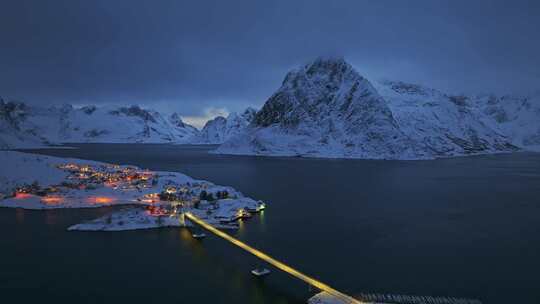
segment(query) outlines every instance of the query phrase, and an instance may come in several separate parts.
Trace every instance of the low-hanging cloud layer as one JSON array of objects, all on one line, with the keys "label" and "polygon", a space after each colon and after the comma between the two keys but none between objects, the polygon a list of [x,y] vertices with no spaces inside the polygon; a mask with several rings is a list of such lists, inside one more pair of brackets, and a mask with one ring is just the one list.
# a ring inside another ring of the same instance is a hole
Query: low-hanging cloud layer
[{"label": "low-hanging cloud layer", "polygon": [[77,1],[5,0],[0,11],[0,96],[19,99],[34,104],[68,103],[83,104],[104,104],[108,103],[137,104],[178,111],[194,121],[211,117],[218,112],[239,111],[249,106],[260,107],[279,85],[287,71],[320,55],[342,55],[366,77],[396,79],[424,84],[455,93],[525,93],[540,89],[540,1],[319,1],[167,1],[109,0]]}]

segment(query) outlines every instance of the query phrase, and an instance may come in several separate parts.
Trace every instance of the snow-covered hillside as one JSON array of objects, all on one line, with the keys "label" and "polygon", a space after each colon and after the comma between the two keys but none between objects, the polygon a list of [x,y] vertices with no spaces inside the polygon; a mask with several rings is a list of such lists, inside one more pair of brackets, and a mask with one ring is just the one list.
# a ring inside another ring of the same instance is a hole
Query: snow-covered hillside
[{"label": "snow-covered hillside", "polygon": [[[320,58],[311,63],[288,73],[281,87],[270,97],[251,123],[244,131],[228,140],[217,149],[215,153],[234,154],[271,155],[344,158],[399,159],[420,159],[489,153],[510,152],[532,147],[540,142],[538,103],[528,103],[514,99],[503,98],[490,103],[479,97],[455,96],[417,85],[386,81],[373,84],[359,74],[341,58]],[[509,118],[503,121],[496,119],[504,111]]]},{"label": "snow-covered hillside", "polygon": [[506,135],[511,142],[513,144],[527,150],[540,151],[540,92],[527,97],[509,96],[498,97],[494,96],[478,96],[474,100],[478,109],[483,115],[481,115],[482,122],[501,133]]},{"label": "snow-covered hillside", "polygon": [[239,133],[248,126],[256,115],[256,110],[248,107],[241,115],[234,112],[229,114],[227,118],[220,116],[208,121],[200,132],[198,142],[205,144],[220,144]]},{"label": "snow-covered hillside", "polygon": [[505,135],[482,120],[482,113],[478,109],[475,102],[466,96],[450,96],[436,90],[409,83],[384,81],[375,84],[378,91],[386,100],[401,130],[409,137],[429,149],[434,157],[483,153],[506,152],[518,149],[511,145]]},{"label": "snow-covered hillside", "polygon": [[25,129],[23,123],[26,119],[28,115],[28,107],[23,103],[18,103],[12,102],[4,103],[4,101],[0,99],[0,148],[28,148],[39,147],[48,144],[45,138],[40,137],[34,129]]},{"label": "snow-covered hillside", "polygon": [[123,107],[103,106],[105,107],[88,106],[77,108],[70,105],[66,105],[59,107],[40,107],[30,106],[23,103],[1,101],[0,106],[0,148],[24,148],[63,143],[94,143],[98,142],[115,143],[188,143],[198,135],[198,130],[182,121],[177,113],[165,116],[156,111],[143,109],[137,106]]}]

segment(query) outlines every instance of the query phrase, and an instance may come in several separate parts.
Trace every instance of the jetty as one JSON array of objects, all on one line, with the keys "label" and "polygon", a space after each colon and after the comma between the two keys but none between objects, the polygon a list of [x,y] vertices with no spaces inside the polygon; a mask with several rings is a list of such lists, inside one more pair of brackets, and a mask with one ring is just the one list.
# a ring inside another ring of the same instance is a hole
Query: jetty
[{"label": "jetty", "polygon": [[215,235],[220,237],[231,243],[252,254],[271,265],[307,283],[308,285],[316,288],[339,300],[340,303],[349,304],[371,303],[394,304],[483,304],[479,300],[459,298],[447,297],[416,296],[388,294],[366,293],[362,293],[354,297],[348,295],[335,289],[324,283],[303,273],[284,263],[279,261],[265,253],[239,240],[216,228],[190,212],[183,213],[187,219]]},{"label": "jetty", "polygon": [[384,303],[407,304],[482,304],[481,300],[463,298],[449,297],[418,296],[391,294],[369,293],[362,293],[356,296],[363,302],[378,303]]},{"label": "jetty", "polygon": [[317,280],[289,266],[254,248],[207,223],[203,220],[189,212],[187,212],[183,215],[192,222],[200,226],[210,232],[224,239],[250,253],[261,259],[271,265],[293,276],[322,291],[324,291],[339,299],[344,303],[349,304],[353,304],[368,303],[354,298],[333,288],[328,285]]}]

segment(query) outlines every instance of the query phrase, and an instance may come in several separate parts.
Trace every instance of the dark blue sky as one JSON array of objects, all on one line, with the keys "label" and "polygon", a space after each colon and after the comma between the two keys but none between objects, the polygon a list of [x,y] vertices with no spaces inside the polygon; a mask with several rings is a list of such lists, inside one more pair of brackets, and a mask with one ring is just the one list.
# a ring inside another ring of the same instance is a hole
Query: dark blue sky
[{"label": "dark blue sky", "polygon": [[194,116],[202,115],[212,107],[239,110],[249,105],[260,106],[279,85],[287,71],[320,55],[342,55],[366,77],[396,79],[421,83],[452,92],[520,92],[540,89],[540,1],[324,1],[188,1],[84,0],[48,1],[0,0],[0,95],[33,103],[134,103],[178,110],[185,115]]}]

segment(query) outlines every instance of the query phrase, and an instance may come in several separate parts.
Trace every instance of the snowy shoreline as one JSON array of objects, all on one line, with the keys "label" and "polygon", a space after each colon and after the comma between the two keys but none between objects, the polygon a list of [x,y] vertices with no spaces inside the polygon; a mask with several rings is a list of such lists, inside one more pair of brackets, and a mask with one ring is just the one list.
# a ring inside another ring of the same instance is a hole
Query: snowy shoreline
[{"label": "snowy shoreline", "polygon": [[280,153],[260,153],[249,151],[231,151],[223,152],[218,149],[210,150],[208,153],[218,155],[243,156],[262,158],[287,158],[323,160],[335,160],[358,161],[385,161],[398,162],[435,161],[459,158],[479,157],[483,157],[499,155],[522,154],[540,153],[540,146],[528,148],[530,150],[506,151],[500,151],[487,153],[461,154],[440,156],[440,157],[413,158],[407,159],[368,158],[357,157],[324,155],[314,154],[306,154],[286,152]]},{"label": "snowy shoreline", "polygon": [[221,228],[236,228],[236,219],[251,217],[251,213],[261,211],[265,206],[262,202],[246,197],[240,192],[230,187],[216,185],[207,181],[194,179],[181,173],[143,170],[133,166],[123,166],[85,160],[61,158],[11,151],[0,151],[0,160],[4,167],[0,175],[0,207],[39,210],[66,208],[95,208],[121,205],[126,207],[94,220],[71,226],[67,230],[102,231],[115,231],[145,229],[164,227],[187,227],[191,224],[183,218],[183,212],[190,212]]}]

